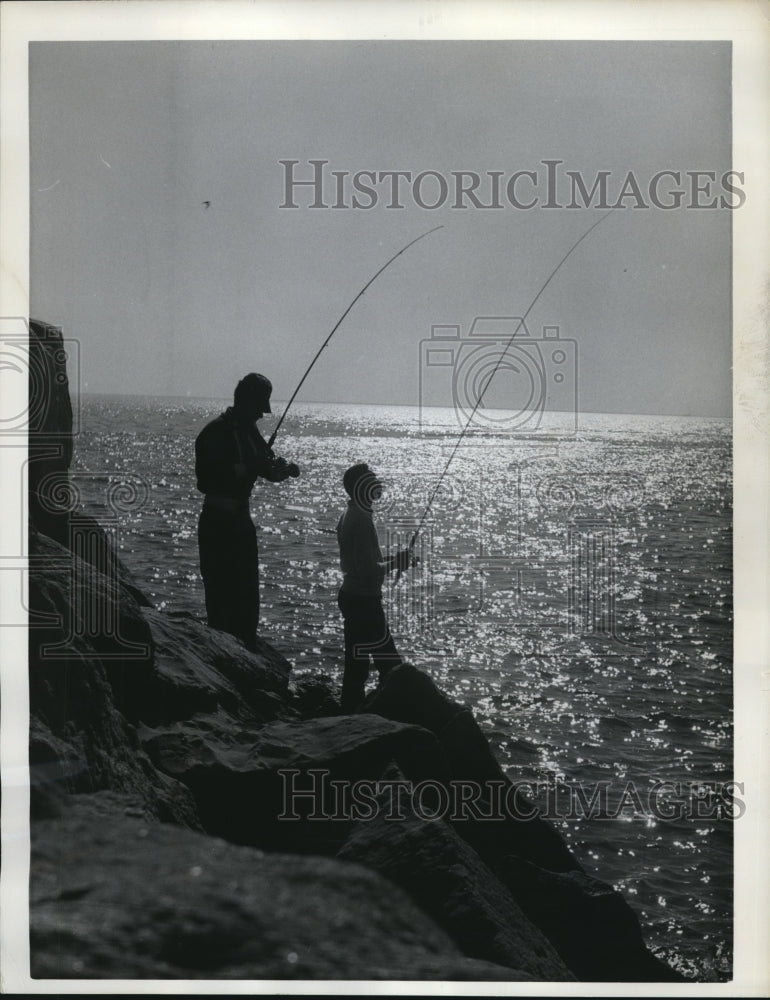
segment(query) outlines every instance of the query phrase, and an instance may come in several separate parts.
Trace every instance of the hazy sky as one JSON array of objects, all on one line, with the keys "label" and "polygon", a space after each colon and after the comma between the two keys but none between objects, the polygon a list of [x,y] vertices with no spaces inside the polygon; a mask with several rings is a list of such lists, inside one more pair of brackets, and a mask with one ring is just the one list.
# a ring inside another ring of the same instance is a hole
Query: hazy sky
[{"label": "hazy sky", "polygon": [[[714,171],[719,179],[730,168],[730,45],[722,42],[224,42],[33,43],[30,47],[31,253],[32,316],[60,325],[81,343],[81,386],[87,391],[228,397],[239,376],[253,369],[270,375],[278,398],[287,398],[316,350],[364,283],[398,249],[431,226],[445,226],[405,253],[378,279],[346,319],[302,390],[305,400],[417,403],[421,343],[435,324],[458,324],[465,335],[474,317],[522,315],[560,258],[601,213],[594,209],[492,209],[422,208],[407,194],[404,209],[389,209],[385,185],[374,209],[311,209],[309,188],[296,194],[299,210],[284,209],[284,159],[299,159],[298,175],[310,176],[309,159],[328,159],[328,171],[503,172],[503,183],[517,170],[537,171],[543,201],[544,159],[564,160],[560,170],[581,171],[589,185],[605,169],[613,201],[630,170],[645,188],[656,171]],[[730,413],[731,294],[729,209],[634,209],[631,197],[573,252],[534,307],[526,323],[536,337],[546,324],[577,342],[580,404],[585,410],[725,415]],[[524,201],[531,191],[526,178],[517,190]],[[329,174],[325,200],[335,200]],[[425,183],[425,201],[438,190]]]}]

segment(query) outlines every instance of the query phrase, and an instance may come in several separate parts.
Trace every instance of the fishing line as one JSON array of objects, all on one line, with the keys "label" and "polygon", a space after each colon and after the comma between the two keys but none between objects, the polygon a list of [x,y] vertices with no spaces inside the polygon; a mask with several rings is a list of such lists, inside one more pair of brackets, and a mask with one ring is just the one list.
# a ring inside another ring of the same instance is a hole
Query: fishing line
[{"label": "fishing line", "polygon": [[[518,332],[529,314],[553,278],[572,253],[587,237],[613,210],[611,208],[586,230],[561,259],[541,287],[518,323],[505,348],[501,353],[473,408],[470,415],[463,428],[447,461],[436,485],[433,490],[417,527],[412,536],[407,550],[412,553],[418,537],[450,466],[483,400],[484,396]],[[393,586],[399,582],[403,571],[399,568]]]},{"label": "fishing line", "polygon": [[434,232],[444,227],[440,225],[423,233],[411,241],[390,258],[372,277],[355,297],[344,312],[313,358],[289,400],[277,424],[268,441],[268,448],[272,447],[278,432],[293,402],[313,367],[323,351],[331,340],[337,330],[358,300],[367,290],[380,274],[403,253],[420,240]]}]

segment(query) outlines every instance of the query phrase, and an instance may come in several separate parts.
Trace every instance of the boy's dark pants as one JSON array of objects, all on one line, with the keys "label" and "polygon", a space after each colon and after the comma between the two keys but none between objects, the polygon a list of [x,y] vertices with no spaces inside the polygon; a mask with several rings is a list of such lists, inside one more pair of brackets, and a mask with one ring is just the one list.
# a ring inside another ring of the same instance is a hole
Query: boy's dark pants
[{"label": "boy's dark pants", "polygon": [[343,712],[352,712],[363,702],[370,666],[370,656],[382,680],[388,671],[403,662],[399,655],[386,620],[380,596],[368,597],[349,594],[340,589],[338,603],[344,619],[345,664],[342,688],[341,705]]}]

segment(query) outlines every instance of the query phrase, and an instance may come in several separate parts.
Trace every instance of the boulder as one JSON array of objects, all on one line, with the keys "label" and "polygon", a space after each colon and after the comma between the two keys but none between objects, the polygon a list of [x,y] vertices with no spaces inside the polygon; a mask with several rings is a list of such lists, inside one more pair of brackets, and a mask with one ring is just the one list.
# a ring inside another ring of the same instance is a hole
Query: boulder
[{"label": "boulder", "polygon": [[175,619],[139,606],[129,591],[68,549],[33,529],[30,534],[29,635],[30,706],[32,717],[30,760],[38,769],[33,776],[34,809],[50,809],[54,786],[50,777],[38,781],[38,775],[57,773],[58,787],[65,791],[112,789],[130,792],[143,791],[161,816],[197,827],[197,815],[189,791],[174,779],[156,770],[140,747],[135,726],[139,719],[183,719],[198,707],[222,710],[221,731],[236,730],[243,719],[255,725],[261,720],[292,714],[288,708],[289,662],[264,642],[255,655],[230,636],[211,630],[190,618]]},{"label": "boulder", "polygon": [[332,689],[332,678],[327,674],[319,673],[298,678],[294,683],[292,691],[292,707],[297,711],[301,718],[307,719],[331,716],[341,714],[340,704]]},{"label": "boulder", "polygon": [[637,916],[622,896],[609,885],[582,872],[554,873],[541,869],[521,858],[508,856],[497,861],[495,868],[497,876],[515,897],[523,910],[550,940],[563,960],[579,979],[586,981],[651,982],[684,982],[683,977],[649,951],[645,945]]},{"label": "boulder", "polygon": [[[66,520],[56,506],[46,502],[45,497],[66,487],[73,451],[73,413],[69,391],[66,351],[61,329],[34,319],[29,321],[29,411],[28,426],[29,448],[28,483],[29,495],[29,518],[39,529],[52,537],[67,536]],[[61,544],[67,543],[60,537]]]},{"label": "boulder", "polygon": [[[53,540],[33,531],[31,535],[31,571],[29,582],[30,627],[29,632],[30,756],[33,810],[51,811],[58,793],[112,789],[140,795],[154,815],[194,827],[199,825],[191,794],[182,784],[157,771],[139,745],[136,729],[125,716],[135,714],[152,679],[152,636],[140,609],[130,594]],[[81,610],[86,606],[92,618],[86,619]]]},{"label": "boulder", "polygon": [[57,735],[38,717],[31,717],[29,746],[31,819],[57,815],[68,794],[113,790],[132,795],[141,802],[148,815],[194,829],[201,829],[192,795],[182,783],[156,770],[139,745],[135,730],[110,706],[109,685],[92,676],[95,683],[87,687],[74,683],[78,697],[89,692],[93,698],[90,719],[70,720]]},{"label": "boulder", "polygon": [[413,781],[447,776],[435,738],[427,731],[374,716],[340,716],[304,721],[278,721],[256,728],[245,728],[221,714],[201,715],[163,727],[141,726],[139,734],[143,748],[159,770],[185,784],[193,794],[203,826],[209,832],[237,843],[299,852],[334,853],[346,837],[350,822],[349,811],[341,805],[332,782],[377,781],[393,760]]},{"label": "boulder", "polygon": [[325,858],[269,854],[148,820],[137,803],[126,797],[78,796],[60,817],[36,823],[33,829],[30,894],[31,974],[35,978],[216,979],[340,979],[518,981],[529,979],[525,972],[465,957],[445,933],[398,888],[374,872],[356,864]]},{"label": "boulder", "polygon": [[151,687],[147,692],[138,714],[149,724],[165,723],[187,718],[197,713],[211,713],[223,708],[232,718],[255,724],[293,713],[288,710],[290,663],[265,641],[258,640],[257,653],[249,652],[240,641],[226,633],[210,629],[189,615],[171,615],[147,609],[143,616],[149,626],[154,648],[154,669]]},{"label": "boulder", "polygon": [[69,391],[67,346],[58,327],[34,319],[29,322],[28,510],[30,527],[51,538],[118,582],[140,606],[151,606],[151,602],[137,584],[132,574],[117,556],[108,535],[95,519],[77,508],[77,494],[69,473],[73,452],[73,411]]},{"label": "boulder", "polygon": [[88,683],[87,676],[100,672],[112,685],[114,705],[128,718],[136,718],[153,675],[152,659],[153,641],[149,626],[133,596],[112,577],[103,575],[98,569],[52,539],[33,530],[30,534],[29,627],[29,653],[32,709],[50,721],[55,732],[58,726],[51,720],[65,712],[71,715],[74,706],[65,691],[76,674],[83,674],[83,683]]},{"label": "boulder", "polygon": [[[405,808],[401,819],[388,818],[391,808],[389,795],[377,797],[378,809],[373,818],[356,824],[336,857],[358,862],[384,875],[407,892],[417,905],[440,925],[466,955],[523,970],[536,980],[558,981],[575,980],[572,974],[544,935],[524,914],[511,894],[474,852],[443,819],[427,820],[419,817],[412,808]],[[392,778],[402,777],[393,769],[388,776]]]},{"label": "boulder", "polygon": [[[499,765],[471,710],[459,705],[443,694],[427,674],[407,663],[389,672],[383,685],[367,698],[362,711],[426,728],[436,736],[452,779],[457,782],[467,781],[479,790],[478,801],[466,810],[466,817],[455,820],[456,830],[488,861],[504,853],[513,853],[526,858],[538,866],[554,871],[581,871],[581,867],[558,832],[539,812],[527,797],[517,793],[515,801],[516,809],[496,809],[496,787],[512,791],[512,784]],[[484,814],[500,814],[497,820],[483,820]]]},{"label": "boulder", "polygon": [[55,736],[37,716],[33,715],[30,719],[29,744],[30,817],[34,820],[59,815],[62,805],[66,800],[66,792],[77,787],[78,781],[88,770],[88,762],[75,746]]},{"label": "boulder", "polygon": [[[510,893],[526,915],[546,936],[570,971],[582,981],[681,981],[681,977],[645,947],[636,913],[613,887],[585,874],[556,829],[540,815],[526,796],[516,796],[517,812],[502,808],[500,819],[484,819],[492,800],[482,794],[474,807],[480,815],[453,820],[453,828],[470,845]],[[504,789],[513,787],[497,763],[471,712],[448,699],[427,675],[407,663],[388,674],[385,684],[369,697],[364,710],[424,727],[434,732],[445,753],[454,781],[466,781],[483,788],[485,782],[504,782]]]}]

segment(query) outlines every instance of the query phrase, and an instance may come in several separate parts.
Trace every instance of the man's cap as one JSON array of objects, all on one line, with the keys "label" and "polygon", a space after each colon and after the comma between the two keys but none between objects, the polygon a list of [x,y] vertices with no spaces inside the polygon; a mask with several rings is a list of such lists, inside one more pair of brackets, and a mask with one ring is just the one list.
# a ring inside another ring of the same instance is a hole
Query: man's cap
[{"label": "man's cap", "polygon": [[255,373],[250,373],[240,380],[235,390],[235,399],[237,403],[239,398],[248,397],[256,400],[262,405],[264,412],[271,413],[270,402],[270,396],[272,392],[272,384],[268,378],[261,374]]}]

